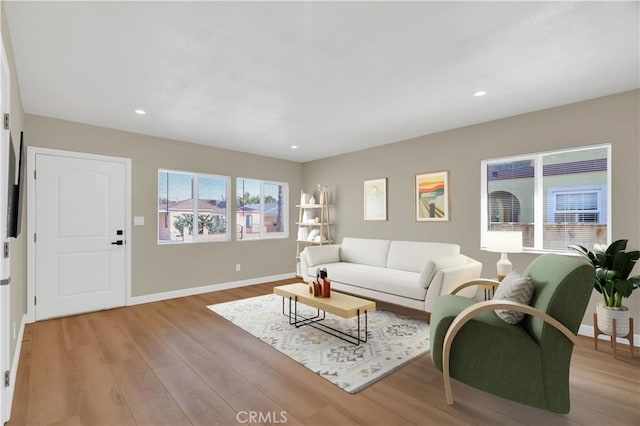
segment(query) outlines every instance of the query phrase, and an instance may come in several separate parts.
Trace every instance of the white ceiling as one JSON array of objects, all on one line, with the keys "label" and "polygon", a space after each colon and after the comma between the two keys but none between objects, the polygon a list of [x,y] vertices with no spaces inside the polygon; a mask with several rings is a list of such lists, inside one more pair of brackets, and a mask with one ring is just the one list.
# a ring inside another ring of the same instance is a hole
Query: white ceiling
[{"label": "white ceiling", "polygon": [[[402,140],[426,134],[638,88],[639,84],[639,2],[270,2],[6,2],[6,9],[25,112],[302,162]],[[489,93],[478,99],[471,94],[481,88]],[[138,107],[148,112],[144,117],[133,113]]]}]

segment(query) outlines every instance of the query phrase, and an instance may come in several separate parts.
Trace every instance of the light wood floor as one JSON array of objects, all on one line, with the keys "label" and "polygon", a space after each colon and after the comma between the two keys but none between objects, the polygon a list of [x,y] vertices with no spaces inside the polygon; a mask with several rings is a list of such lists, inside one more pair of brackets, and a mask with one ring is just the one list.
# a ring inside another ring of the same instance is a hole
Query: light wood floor
[{"label": "light wood floor", "polygon": [[[441,373],[435,369],[428,355],[414,361],[380,381],[356,394],[347,393],[208,310],[206,305],[270,293],[274,285],[292,282],[288,280],[279,282],[39,322],[27,326],[23,342],[10,425],[115,425],[248,424],[250,412],[260,412],[277,424],[298,425],[456,425],[460,424],[517,425],[640,425],[640,357],[631,360],[627,349],[621,350],[616,361],[605,343],[595,352],[591,339],[583,338],[583,346],[574,350],[571,373],[572,410],[569,415],[557,415],[501,399],[454,382],[455,406],[445,404]],[[395,307],[395,311],[411,315],[425,314]]]}]

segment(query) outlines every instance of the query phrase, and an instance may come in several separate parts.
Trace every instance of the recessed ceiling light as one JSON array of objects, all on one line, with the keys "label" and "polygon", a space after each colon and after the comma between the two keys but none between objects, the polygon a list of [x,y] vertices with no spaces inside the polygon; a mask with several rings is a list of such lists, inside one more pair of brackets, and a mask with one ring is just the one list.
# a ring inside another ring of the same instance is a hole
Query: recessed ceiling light
[{"label": "recessed ceiling light", "polygon": [[293,149],[298,149],[298,146],[296,145],[291,145],[290,148]]},{"label": "recessed ceiling light", "polygon": [[476,97],[481,97],[487,94],[487,92],[483,90],[480,90],[475,92],[472,94]]},{"label": "recessed ceiling light", "polygon": [[147,112],[141,109],[136,109],[134,112],[139,115],[145,115],[146,113]]}]

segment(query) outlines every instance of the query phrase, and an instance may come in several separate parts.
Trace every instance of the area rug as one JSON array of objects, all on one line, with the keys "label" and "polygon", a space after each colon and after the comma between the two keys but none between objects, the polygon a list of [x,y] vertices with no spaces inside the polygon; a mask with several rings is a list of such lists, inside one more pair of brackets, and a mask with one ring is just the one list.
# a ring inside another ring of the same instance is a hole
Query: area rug
[{"label": "area rug", "polygon": [[[410,318],[404,318],[388,311],[376,311],[368,314],[368,341],[357,346],[314,328],[307,326],[297,328],[289,324],[288,319],[282,312],[282,297],[272,294],[208,306],[208,308],[348,392],[354,393],[377,381],[411,361],[424,355],[429,351],[429,326],[426,321]],[[325,322],[332,327],[356,334],[356,318],[346,319],[327,313]],[[316,310],[299,304],[299,310],[302,315],[313,316]]]}]

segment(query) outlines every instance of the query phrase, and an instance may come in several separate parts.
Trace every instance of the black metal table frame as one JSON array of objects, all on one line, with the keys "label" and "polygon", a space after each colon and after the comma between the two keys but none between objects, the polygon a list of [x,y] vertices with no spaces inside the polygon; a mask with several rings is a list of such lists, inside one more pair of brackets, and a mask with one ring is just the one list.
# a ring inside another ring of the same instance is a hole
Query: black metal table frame
[{"label": "black metal table frame", "polygon": [[[285,297],[282,298],[282,311],[283,315],[288,316],[289,324],[298,328],[307,325],[317,329],[352,344],[357,345],[361,343],[366,343],[368,339],[368,323],[367,310],[364,310],[364,339],[361,338],[361,322],[360,318],[361,314],[360,309],[357,309],[357,335],[353,335],[321,323],[326,317],[326,312],[316,307],[316,315],[312,317],[306,317],[298,313],[297,307],[298,303],[298,296],[288,296],[289,306],[289,310],[288,315],[285,309]],[[292,307],[292,298],[293,300],[293,310]]]}]

